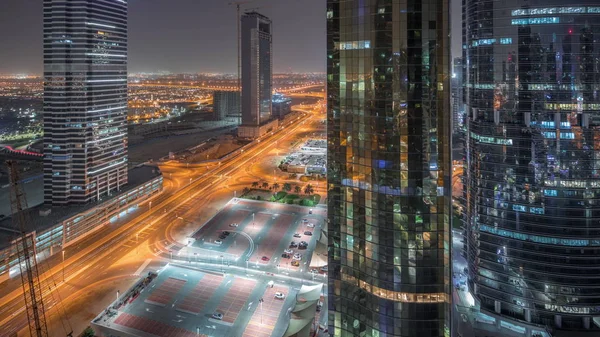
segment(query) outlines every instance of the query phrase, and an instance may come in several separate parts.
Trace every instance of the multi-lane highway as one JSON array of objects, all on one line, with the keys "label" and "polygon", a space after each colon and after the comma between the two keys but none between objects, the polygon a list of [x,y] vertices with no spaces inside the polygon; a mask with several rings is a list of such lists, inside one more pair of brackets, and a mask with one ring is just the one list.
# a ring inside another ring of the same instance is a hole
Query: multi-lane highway
[{"label": "multi-lane highway", "polygon": [[[188,226],[197,226],[213,214],[237,191],[238,193],[252,181],[252,177],[244,178],[245,170],[239,170],[275,151],[285,152],[288,143],[300,134],[313,131],[322,116],[308,115],[286,127],[283,131],[257,141],[240,151],[237,156],[212,166],[171,163],[161,166],[165,179],[165,192],[157,197],[140,205],[140,209],[130,219],[124,219],[122,223],[106,226],[93,235],[66,250],[64,264],[60,253],[41,265],[46,271],[42,277],[47,312],[51,326],[52,336],[66,335],[59,323],[59,312],[68,318],[80,317],[72,323],[76,335],[89,322],[89,318],[77,316],[82,304],[78,299],[97,288],[105,288],[111,292],[110,285],[121,279],[130,282],[136,279],[135,272],[143,267],[148,258],[152,259],[145,267],[158,267],[164,257],[157,253],[156,241],[173,241],[181,231],[182,224],[175,214],[196,215],[197,222]],[[10,281],[3,287],[0,302],[0,337],[10,336],[26,327],[27,322],[18,278]],[[102,294],[98,294],[98,305],[102,308]],[[63,305],[58,305],[60,298]]]}]

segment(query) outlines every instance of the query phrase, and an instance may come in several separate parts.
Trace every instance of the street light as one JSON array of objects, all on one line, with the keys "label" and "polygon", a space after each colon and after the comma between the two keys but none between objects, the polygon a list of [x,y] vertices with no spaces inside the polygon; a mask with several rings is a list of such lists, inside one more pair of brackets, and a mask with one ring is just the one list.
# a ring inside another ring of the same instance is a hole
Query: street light
[{"label": "street light", "polygon": [[63,248],[62,255],[62,265],[63,283],[65,280],[65,251]]},{"label": "street light", "polygon": [[264,300],[262,297],[259,301],[261,309],[261,326],[263,323],[263,304]]},{"label": "street light", "polygon": [[224,256],[222,255],[220,256],[222,260],[221,269],[223,272],[224,260]]},{"label": "street light", "polygon": [[149,209],[151,212],[151,209],[152,201],[149,201]]},{"label": "street light", "polygon": [[197,257],[197,253],[194,253],[195,259],[196,264],[198,262]]},{"label": "street light", "polygon": [[253,229],[255,226],[255,213],[252,214],[253,220]]}]

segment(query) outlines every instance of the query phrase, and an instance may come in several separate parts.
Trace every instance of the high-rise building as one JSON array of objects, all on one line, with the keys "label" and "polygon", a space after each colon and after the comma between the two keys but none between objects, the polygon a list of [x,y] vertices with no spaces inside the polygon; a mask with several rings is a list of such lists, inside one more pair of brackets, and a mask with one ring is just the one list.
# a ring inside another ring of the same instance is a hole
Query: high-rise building
[{"label": "high-rise building", "polygon": [[63,205],[91,202],[127,183],[127,5],[126,1],[103,0],[43,0],[44,22],[44,88],[43,111],[44,137],[44,202],[50,205]]},{"label": "high-rise building", "polygon": [[214,91],[213,96],[213,106],[214,116],[216,120],[224,120],[227,115],[233,114],[238,115],[240,112],[240,96],[239,91]]},{"label": "high-rise building", "polygon": [[453,59],[453,68],[451,84],[451,94],[452,98],[451,102],[452,112],[452,129],[453,133],[459,133],[463,128],[463,118],[464,112],[463,91],[464,93],[463,84],[463,74],[462,69],[463,65],[462,58],[458,57]]},{"label": "high-rise building", "polygon": [[403,336],[436,337],[449,336],[450,268],[449,235],[451,199],[450,182],[451,172],[450,141],[451,135],[449,33],[449,2],[440,0],[429,1],[327,0],[327,117],[328,161],[329,329],[335,336],[345,337],[364,336]]},{"label": "high-rise building", "polygon": [[274,93],[272,99],[272,114],[273,118],[283,119],[287,114],[291,113],[292,99],[283,95],[284,94]]},{"label": "high-rise building", "polygon": [[254,12],[246,12],[241,18],[241,57],[242,79],[242,125],[252,127],[260,126],[266,122],[271,118],[272,82],[272,41],[271,20],[265,16],[253,11]]},{"label": "high-rise building", "polygon": [[482,1],[466,0],[466,55],[467,67],[466,90],[468,140],[467,157],[467,230],[466,249],[469,267],[469,287],[481,312],[491,318],[500,330],[508,322],[522,326],[522,336],[542,336],[547,330],[560,337],[562,330],[592,330],[593,337],[600,334],[597,320],[600,316],[600,190],[600,74],[600,46],[597,41],[600,36],[600,7],[597,1],[580,0],[568,5],[556,0]]}]

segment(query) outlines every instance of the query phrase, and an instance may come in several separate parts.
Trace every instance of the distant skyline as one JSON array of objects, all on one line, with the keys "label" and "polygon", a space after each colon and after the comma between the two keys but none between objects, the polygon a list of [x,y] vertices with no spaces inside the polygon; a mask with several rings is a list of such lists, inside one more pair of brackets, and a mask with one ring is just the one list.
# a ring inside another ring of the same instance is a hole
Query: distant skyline
[{"label": "distant skyline", "polygon": [[[129,0],[129,73],[166,71],[174,73],[236,73],[236,7],[228,4],[232,0]],[[241,8],[255,8],[273,20],[273,67],[275,73],[302,72],[325,72],[325,0],[254,0]],[[42,0],[0,0],[0,74],[21,74],[42,75]],[[460,51],[460,2],[455,0],[452,4],[452,17],[459,20],[452,20],[453,38],[452,50],[454,58]]]}]

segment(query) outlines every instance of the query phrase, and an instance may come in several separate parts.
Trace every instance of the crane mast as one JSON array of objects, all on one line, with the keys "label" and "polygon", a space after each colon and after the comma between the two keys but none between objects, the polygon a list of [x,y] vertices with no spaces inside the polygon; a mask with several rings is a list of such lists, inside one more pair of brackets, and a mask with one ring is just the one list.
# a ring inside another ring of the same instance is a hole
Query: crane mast
[{"label": "crane mast", "polygon": [[27,203],[24,191],[21,185],[21,181],[17,165],[15,161],[10,160],[6,162],[8,167],[10,182],[10,194],[12,218],[12,224],[20,233],[19,237],[15,242],[25,303],[28,322],[31,337],[48,337],[48,331],[38,270],[33,231],[27,229],[27,225],[32,223],[27,210]]}]

